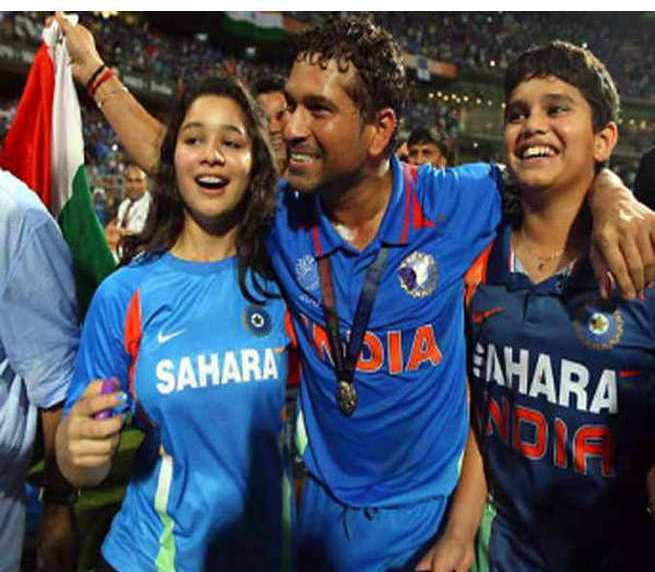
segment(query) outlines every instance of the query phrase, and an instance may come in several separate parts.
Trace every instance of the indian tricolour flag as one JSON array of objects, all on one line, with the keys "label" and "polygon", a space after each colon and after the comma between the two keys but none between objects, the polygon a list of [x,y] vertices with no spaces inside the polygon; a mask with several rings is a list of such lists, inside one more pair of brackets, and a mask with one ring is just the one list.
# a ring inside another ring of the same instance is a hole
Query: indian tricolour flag
[{"label": "indian tricolour flag", "polygon": [[283,16],[280,12],[261,12],[252,11],[248,12],[224,12],[223,29],[239,37],[257,42],[273,41],[274,42],[282,40],[286,37],[286,33]]},{"label": "indian tricolour flag", "polygon": [[102,279],[113,270],[115,263],[106,241],[104,232],[95,214],[84,164],[84,152],[80,106],[74,86],[66,48],[62,41],[59,25],[55,22],[42,32],[43,42],[36,54],[15,116],[0,153],[0,166],[10,171],[36,192],[59,223],[64,237],[70,248],[73,258],[78,300],[83,317],[93,292]]}]

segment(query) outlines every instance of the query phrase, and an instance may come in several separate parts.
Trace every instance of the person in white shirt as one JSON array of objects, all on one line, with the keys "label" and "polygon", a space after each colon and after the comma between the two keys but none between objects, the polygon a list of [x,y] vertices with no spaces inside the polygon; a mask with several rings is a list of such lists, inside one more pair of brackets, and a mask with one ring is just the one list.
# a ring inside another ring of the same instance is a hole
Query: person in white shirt
[{"label": "person in white shirt", "polygon": [[129,234],[136,234],[141,232],[145,224],[150,206],[151,201],[151,197],[148,191],[148,183],[146,173],[134,164],[128,164],[125,170],[124,181],[124,191],[125,197],[119,206],[116,221],[116,226],[121,236]]}]

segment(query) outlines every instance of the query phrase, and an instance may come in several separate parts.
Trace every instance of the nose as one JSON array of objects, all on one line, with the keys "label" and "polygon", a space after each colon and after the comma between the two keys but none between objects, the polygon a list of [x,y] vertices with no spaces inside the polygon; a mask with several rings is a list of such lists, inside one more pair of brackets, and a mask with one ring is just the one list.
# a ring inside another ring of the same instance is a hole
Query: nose
[{"label": "nose", "polygon": [[205,148],[203,153],[202,160],[210,164],[224,164],[225,160],[224,154],[222,152],[221,147],[217,144],[208,144]]},{"label": "nose", "polygon": [[539,133],[543,133],[547,131],[547,114],[539,110],[532,110],[527,116],[524,123],[524,131],[528,134]]},{"label": "nose", "polygon": [[286,120],[283,126],[283,132],[284,138],[287,143],[299,142],[307,138],[309,134],[309,121],[308,112],[302,106],[298,105],[292,110],[289,110],[286,115]]},{"label": "nose", "polygon": [[269,121],[269,129],[270,133],[276,134],[284,132],[284,126],[287,112],[284,110],[280,110],[280,111],[273,113],[268,117]]}]

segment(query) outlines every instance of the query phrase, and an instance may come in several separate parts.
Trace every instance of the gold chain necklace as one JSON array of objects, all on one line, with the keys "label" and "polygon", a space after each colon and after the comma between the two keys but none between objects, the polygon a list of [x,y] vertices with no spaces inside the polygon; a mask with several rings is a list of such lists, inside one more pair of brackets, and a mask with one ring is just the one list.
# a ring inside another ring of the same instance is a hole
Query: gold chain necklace
[{"label": "gold chain necklace", "polygon": [[532,252],[522,246],[527,242],[521,229],[518,236],[520,240],[520,244],[525,253],[531,258],[536,259],[536,267],[539,272],[542,272],[544,268],[548,263],[562,255],[565,252],[566,248],[559,249],[546,256],[542,256]]},{"label": "gold chain necklace", "polygon": [[537,265],[537,270],[542,272],[546,264],[555,259],[564,253],[564,249],[560,249],[545,257],[536,254],[530,255],[538,260]]}]

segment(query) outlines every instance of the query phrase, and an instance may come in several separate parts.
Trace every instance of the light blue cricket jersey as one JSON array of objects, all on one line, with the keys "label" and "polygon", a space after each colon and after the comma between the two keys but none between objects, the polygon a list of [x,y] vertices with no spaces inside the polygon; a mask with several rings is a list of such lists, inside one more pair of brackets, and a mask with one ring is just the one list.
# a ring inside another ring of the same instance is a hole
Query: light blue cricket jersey
[{"label": "light blue cricket jersey", "polygon": [[248,303],[238,287],[236,258],[207,263],[185,261],[168,253],[135,262],[111,275],[98,289],[87,316],[67,409],[81,396],[90,379],[116,376],[147,415],[145,440],[138,452],[125,498],[101,550],[105,559],[120,572],[230,570],[280,570],[288,563],[289,549],[285,518],[289,518],[289,484],[285,477],[281,452],[282,413],[287,369],[287,343],[284,302],[276,298],[261,306]]},{"label": "light blue cricket jersey", "polygon": [[7,171],[0,170],[0,572],[18,571],[25,527],[24,483],[35,434],[38,408],[48,408],[64,400],[72,372],[79,336],[71,256],[55,221],[48,213],[36,194]]},{"label": "light blue cricket jersey", "polygon": [[[470,264],[493,238],[500,216],[499,170],[494,166],[478,164],[444,170],[421,167],[415,180],[405,180],[403,164],[392,158],[393,192],[376,238],[361,253],[338,236],[315,194],[281,193],[281,206],[267,247],[292,315],[301,354],[302,372],[300,396],[302,414],[299,432],[308,469],[343,504],[362,507],[396,506],[451,493],[458,479],[458,467],[468,431],[465,378],[465,352],[463,295],[463,277]],[[330,258],[342,339],[347,339],[366,272],[383,244],[390,249],[353,380],[360,401],[352,417],[344,417],[335,403],[336,380],[330,352],[316,260],[320,255]]]}]

